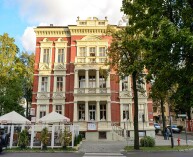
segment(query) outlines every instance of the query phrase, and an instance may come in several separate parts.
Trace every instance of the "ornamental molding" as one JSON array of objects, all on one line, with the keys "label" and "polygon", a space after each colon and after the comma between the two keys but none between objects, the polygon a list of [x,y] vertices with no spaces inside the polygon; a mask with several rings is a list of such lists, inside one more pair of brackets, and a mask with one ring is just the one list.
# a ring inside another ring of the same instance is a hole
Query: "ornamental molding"
[{"label": "ornamental molding", "polygon": [[41,46],[39,47],[52,47],[53,41],[51,41],[47,38],[45,38],[41,41],[40,42]]},{"label": "ornamental molding", "polygon": [[65,93],[59,92],[55,92],[54,94],[53,92],[53,97],[51,98],[56,99],[65,99]]},{"label": "ornamental molding", "polygon": [[70,33],[69,29],[66,27],[38,27],[34,29],[35,33],[36,33],[36,37],[54,37],[52,36],[57,37],[69,37],[71,36]]},{"label": "ornamental molding", "polygon": [[63,65],[65,64],[60,63],[59,64],[55,64],[54,69],[55,70],[66,70],[65,66]]},{"label": "ornamental molding", "polygon": [[39,63],[39,70],[48,71],[52,69],[50,68],[48,63]]},{"label": "ornamental molding", "polygon": [[55,47],[67,47],[67,43],[69,42],[63,40],[63,38],[58,38],[57,41],[54,41],[55,45]]},{"label": "ornamental molding", "polygon": [[50,98],[49,93],[38,93],[37,97],[35,98],[40,99],[49,99]]}]

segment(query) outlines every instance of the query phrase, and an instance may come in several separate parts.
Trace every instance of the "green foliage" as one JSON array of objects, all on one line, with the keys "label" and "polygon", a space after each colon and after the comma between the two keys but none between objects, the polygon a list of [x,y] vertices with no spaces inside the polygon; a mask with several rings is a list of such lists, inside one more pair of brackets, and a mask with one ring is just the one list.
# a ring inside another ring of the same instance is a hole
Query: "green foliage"
[{"label": "green foliage", "polygon": [[46,127],[44,127],[41,132],[40,138],[40,142],[41,141],[43,145],[43,149],[47,149],[47,146],[50,139],[49,140],[49,135],[48,128]]},{"label": "green foliage", "polygon": [[23,130],[19,133],[18,146],[20,146],[21,149],[25,149],[27,146],[29,142],[28,135],[28,133],[26,129]]},{"label": "green foliage", "polygon": [[155,145],[155,139],[149,136],[146,136],[140,139],[140,143],[142,147],[154,147]]},{"label": "green foliage", "polygon": [[[190,107],[193,106],[193,83],[192,79],[193,73],[191,69],[192,65],[193,53],[193,32],[191,32],[190,26],[192,25],[193,19],[193,4],[192,0],[183,0],[185,1],[178,0],[174,1],[170,0],[167,1],[163,0],[153,0],[149,1],[137,0],[133,1],[127,0],[123,0],[122,11],[128,16],[129,22],[129,29],[128,34],[134,34],[139,37],[137,41],[140,43],[141,49],[143,53],[145,67],[148,69],[148,73],[147,78],[152,84],[151,96],[155,100],[161,100],[165,102],[169,94],[170,101],[176,104],[176,111],[188,112],[188,116],[190,119]],[[171,91],[174,86],[177,87],[171,94]]]},{"label": "green foliage", "polygon": [[60,142],[65,150],[68,145],[69,147],[69,145],[72,140],[72,133],[68,130],[65,128],[65,129],[62,133],[61,131],[59,137],[60,135]]},{"label": "green foliage", "polygon": [[[9,37],[9,35],[5,33],[6,34],[0,35],[0,67],[1,65],[0,72],[0,115],[2,115],[9,112],[14,110],[19,113],[23,115],[24,115],[24,109],[20,106],[20,102],[22,98],[22,97],[26,97],[28,101],[31,101],[31,97],[32,93],[31,91],[32,87],[33,67],[34,59],[34,55],[28,55],[27,53],[23,53],[20,57],[19,54],[19,50],[17,46],[14,44],[15,40],[14,39]],[[28,91],[23,89],[25,85],[25,89],[29,89]],[[27,98],[26,96],[26,92],[28,96]]]}]

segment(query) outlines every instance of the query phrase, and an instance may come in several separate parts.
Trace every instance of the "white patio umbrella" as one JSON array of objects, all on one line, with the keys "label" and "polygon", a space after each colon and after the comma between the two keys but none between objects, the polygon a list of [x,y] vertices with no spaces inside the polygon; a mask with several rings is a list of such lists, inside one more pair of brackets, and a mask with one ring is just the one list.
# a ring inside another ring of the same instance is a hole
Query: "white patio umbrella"
[{"label": "white patio umbrella", "polygon": [[14,111],[13,111],[11,112],[10,112],[6,114],[1,116],[0,119],[0,124],[6,124],[4,123],[13,124],[30,124],[31,122],[26,118]]},{"label": "white patio umbrella", "polygon": [[54,111],[50,113],[41,118],[36,122],[40,123],[58,123],[69,122],[70,120],[70,119]]}]

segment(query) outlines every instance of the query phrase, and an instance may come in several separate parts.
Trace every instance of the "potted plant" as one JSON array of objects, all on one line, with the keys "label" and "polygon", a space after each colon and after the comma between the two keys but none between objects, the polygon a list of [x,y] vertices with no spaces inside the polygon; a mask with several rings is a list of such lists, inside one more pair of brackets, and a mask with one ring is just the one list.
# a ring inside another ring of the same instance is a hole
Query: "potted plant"
[{"label": "potted plant", "polygon": [[67,147],[68,145],[69,147],[69,145],[72,140],[72,133],[66,129],[64,131],[60,133],[60,142],[64,149],[68,148]]},{"label": "potted plant", "polygon": [[20,146],[21,149],[25,149],[27,146],[29,142],[29,140],[28,133],[26,129],[23,130],[19,133],[18,146]]},{"label": "potted plant", "polygon": [[46,127],[44,127],[41,132],[40,136],[40,140],[42,143],[42,149],[45,150],[47,149],[47,147],[49,140],[49,135],[48,128]]}]

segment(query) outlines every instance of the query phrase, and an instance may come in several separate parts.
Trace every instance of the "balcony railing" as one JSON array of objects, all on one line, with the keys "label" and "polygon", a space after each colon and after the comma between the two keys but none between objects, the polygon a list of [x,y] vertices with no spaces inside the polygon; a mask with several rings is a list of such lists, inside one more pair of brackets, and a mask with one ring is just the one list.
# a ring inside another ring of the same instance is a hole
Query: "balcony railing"
[{"label": "balcony railing", "polygon": [[75,88],[74,91],[75,94],[98,94],[107,93],[107,88]]},{"label": "balcony railing", "polygon": [[92,63],[90,64],[95,63],[105,63],[107,57],[103,56],[88,56],[86,57],[82,56],[78,56],[77,58],[76,56],[75,63],[83,63],[81,64],[88,63]]}]

